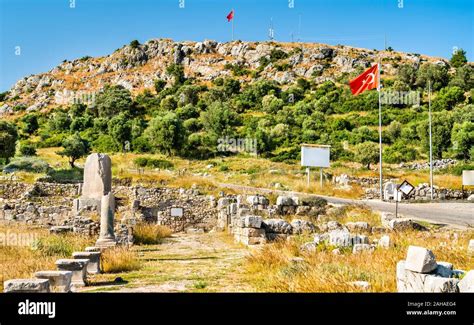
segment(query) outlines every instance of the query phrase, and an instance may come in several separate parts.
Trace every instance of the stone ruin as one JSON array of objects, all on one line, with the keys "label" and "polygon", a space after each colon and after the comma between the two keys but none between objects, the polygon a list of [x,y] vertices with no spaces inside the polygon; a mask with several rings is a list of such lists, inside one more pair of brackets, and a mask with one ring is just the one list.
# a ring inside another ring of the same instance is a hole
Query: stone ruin
[{"label": "stone ruin", "polygon": [[275,205],[270,205],[270,201],[264,195],[253,195],[247,196],[244,201],[244,196],[239,195],[220,198],[217,203],[218,214],[217,219],[217,229],[221,231],[228,231],[233,235],[236,241],[248,245],[256,245],[278,240],[286,240],[291,234],[299,234],[305,231],[313,232],[317,229],[311,222],[303,220],[296,219],[289,223],[280,217],[287,215],[308,215],[316,217],[325,211],[326,200],[303,201],[298,196],[279,196]]},{"label": "stone ruin", "polygon": [[84,172],[82,190],[82,195],[73,201],[73,211],[76,215],[82,210],[94,210],[100,213],[101,209],[101,202],[104,195],[111,193],[112,189],[111,159],[107,154],[93,153],[87,157],[84,168]]},{"label": "stone ruin", "polygon": [[396,269],[397,289],[398,292],[433,292],[444,293],[467,292],[474,293],[474,269],[467,272],[461,270],[457,270],[453,268],[453,264],[446,262],[437,262],[433,252],[425,248],[416,246],[409,246],[407,253],[406,259],[398,262]]}]

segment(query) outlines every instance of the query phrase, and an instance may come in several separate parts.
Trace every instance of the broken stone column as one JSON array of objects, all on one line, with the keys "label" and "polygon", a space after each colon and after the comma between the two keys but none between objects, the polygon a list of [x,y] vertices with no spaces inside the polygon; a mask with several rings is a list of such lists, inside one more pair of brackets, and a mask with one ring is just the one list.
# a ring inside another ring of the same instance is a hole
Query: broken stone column
[{"label": "broken stone column", "polygon": [[45,279],[49,280],[50,286],[52,292],[69,292],[70,290],[72,275],[72,271],[40,271],[35,273],[35,277],[38,279]]},{"label": "broken stone column", "polygon": [[8,280],[4,282],[4,292],[17,293],[50,293],[50,284],[48,279],[11,279],[13,280]]},{"label": "broken stone column", "polygon": [[101,272],[100,269],[100,259],[101,253],[99,252],[74,252],[72,255],[74,259],[88,259],[89,261],[88,265],[87,266],[87,273],[92,274],[98,274]]},{"label": "broken stone column", "polygon": [[84,169],[84,176],[81,197],[73,201],[73,209],[76,214],[83,209],[95,209],[96,211],[100,211],[101,199],[103,195],[105,195],[111,191],[112,184],[111,161],[110,157],[106,154],[94,153],[87,157]]},{"label": "broken stone column", "polygon": [[114,208],[115,203],[114,196],[111,192],[107,194],[102,196],[101,205],[100,230],[100,234],[99,238],[96,243],[96,247],[106,247],[115,246],[116,242],[114,232]]},{"label": "broken stone column", "polygon": [[90,260],[84,259],[58,259],[55,263],[59,271],[72,271],[71,284],[77,286],[85,286],[87,281],[87,265]]}]

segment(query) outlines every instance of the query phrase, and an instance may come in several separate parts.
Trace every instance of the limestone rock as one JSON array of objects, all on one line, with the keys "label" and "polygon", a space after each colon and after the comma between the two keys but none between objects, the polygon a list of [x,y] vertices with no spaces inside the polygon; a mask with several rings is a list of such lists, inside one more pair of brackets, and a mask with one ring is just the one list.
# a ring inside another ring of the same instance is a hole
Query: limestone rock
[{"label": "limestone rock", "polygon": [[361,221],[357,221],[359,222],[349,222],[344,225],[351,231],[369,231],[370,229],[369,225],[367,222]]},{"label": "limestone rock", "polygon": [[375,246],[374,245],[366,244],[356,244],[353,246],[353,250],[352,252],[353,254],[357,254],[365,251],[368,252],[372,252],[375,250]]},{"label": "limestone rock", "polygon": [[4,292],[21,293],[50,293],[50,284],[48,279],[14,279],[12,280],[8,280],[4,282]]},{"label": "limestone rock", "polygon": [[428,273],[436,269],[438,265],[437,265],[435,257],[433,253],[429,250],[425,248],[417,246],[409,246],[406,259],[405,266],[406,269],[414,272],[423,273]]},{"label": "limestone rock", "polygon": [[295,204],[292,197],[286,196],[278,196],[276,202],[277,205],[280,206],[291,206],[295,205]]},{"label": "limestone rock", "polygon": [[472,239],[469,241],[468,248],[468,253],[473,254],[474,254],[474,239]]},{"label": "limestone rock", "polygon": [[387,227],[387,228],[390,227],[389,222],[394,219],[396,219],[395,214],[386,212],[382,212],[381,215],[381,220],[382,226]]},{"label": "limestone rock", "polygon": [[293,228],[293,232],[294,234],[311,233],[315,232],[316,228],[313,223],[312,223],[308,221],[297,219],[293,220],[292,219],[291,225]]},{"label": "limestone rock", "polygon": [[266,230],[267,233],[275,233],[288,234],[292,234],[293,229],[291,225],[289,223],[282,219],[268,219],[263,221],[262,227]]},{"label": "limestone rock", "polygon": [[340,229],[332,230],[329,234],[329,242],[331,245],[338,246],[350,246],[352,245],[350,232],[345,228],[344,229]]},{"label": "limestone rock", "polygon": [[391,241],[389,236],[387,235],[385,235],[381,237],[378,242],[378,246],[379,246],[383,248],[390,248],[391,244]]},{"label": "limestone rock", "polygon": [[474,270],[470,270],[470,271],[466,273],[462,279],[460,280],[458,284],[459,292],[465,292],[474,293]]},{"label": "limestone rock", "polygon": [[439,277],[431,275],[428,275],[425,280],[423,291],[424,292],[450,293],[458,292],[458,288],[457,285],[459,281],[458,279],[450,278]]},{"label": "limestone rock", "polygon": [[243,223],[244,227],[253,228],[261,228],[262,224],[262,218],[258,216],[246,216],[244,217],[243,218]]}]

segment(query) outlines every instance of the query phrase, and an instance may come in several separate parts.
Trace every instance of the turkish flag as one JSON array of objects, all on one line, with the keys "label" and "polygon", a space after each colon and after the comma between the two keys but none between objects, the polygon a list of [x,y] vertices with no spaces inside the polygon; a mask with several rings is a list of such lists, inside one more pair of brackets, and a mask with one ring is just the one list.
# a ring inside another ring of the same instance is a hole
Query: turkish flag
[{"label": "turkish flag", "polygon": [[379,83],[379,77],[378,64],[376,64],[354,79],[349,82],[350,87],[353,95],[358,95],[367,90],[370,90],[378,87]]},{"label": "turkish flag", "polygon": [[229,23],[234,17],[234,10],[232,10],[226,17]]}]

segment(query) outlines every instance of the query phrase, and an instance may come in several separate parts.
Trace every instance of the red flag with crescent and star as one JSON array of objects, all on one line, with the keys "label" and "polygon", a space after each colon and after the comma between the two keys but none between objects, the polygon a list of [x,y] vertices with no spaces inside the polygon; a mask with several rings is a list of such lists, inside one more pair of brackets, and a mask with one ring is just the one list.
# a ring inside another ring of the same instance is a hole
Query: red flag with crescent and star
[{"label": "red flag with crescent and star", "polygon": [[234,17],[234,10],[232,10],[226,17],[229,23]]},{"label": "red flag with crescent and star", "polygon": [[357,77],[349,82],[350,87],[353,95],[358,95],[362,93],[367,90],[372,90],[370,89],[378,88],[379,82],[379,77],[378,64],[376,64]]}]

